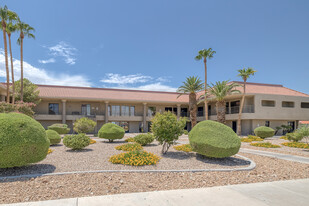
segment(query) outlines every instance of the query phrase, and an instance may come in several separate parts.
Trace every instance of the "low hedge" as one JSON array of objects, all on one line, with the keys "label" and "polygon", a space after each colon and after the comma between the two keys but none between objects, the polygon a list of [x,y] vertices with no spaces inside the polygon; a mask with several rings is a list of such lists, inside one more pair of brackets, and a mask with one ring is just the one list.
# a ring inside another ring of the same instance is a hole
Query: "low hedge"
[{"label": "low hedge", "polygon": [[55,145],[60,143],[61,141],[61,137],[56,131],[52,130],[46,130],[46,135],[47,137],[50,141],[50,145]]},{"label": "low hedge", "polygon": [[70,127],[69,129],[67,124],[54,124],[50,126],[48,126],[49,131],[50,130],[53,130],[57,132],[59,134],[68,134],[70,131]]},{"label": "low hedge", "polygon": [[115,124],[111,123],[105,123],[100,129],[98,133],[98,136],[101,138],[108,139],[110,143],[117,139],[122,139],[124,137],[125,131],[123,128]]},{"label": "low hedge", "polygon": [[66,135],[63,140],[63,144],[67,147],[72,149],[73,150],[80,150],[84,148],[90,144],[91,140],[89,137],[82,133],[81,134],[73,135]]},{"label": "low hedge", "polygon": [[146,133],[148,134],[140,134],[134,137],[134,142],[141,144],[143,146],[144,146],[153,142],[155,139],[154,135],[150,133]]},{"label": "low hedge", "polygon": [[207,120],[198,123],[189,133],[189,139],[192,150],[199,154],[204,155],[208,157],[221,158],[228,157],[238,153],[239,149],[240,149],[241,143],[240,139],[234,131],[229,127],[221,123],[209,120]]},{"label": "low hedge", "polygon": [[51,142],[47,139],[45,130],[41,124],[32,118],[26,115],[19,113],[1,113],[0,116],[0,168],[4,168],[17,167],[24,166],[29,164],[38,162],[42,160],[46,157]]},{"label": "low hedge", "polygon": [[259,126],[261,127],[257,127],[254,131],[255,135],[259,137],[265,139],[263,138],[273,137],[275,134],[275,130],[269,127],[263,126]]}]

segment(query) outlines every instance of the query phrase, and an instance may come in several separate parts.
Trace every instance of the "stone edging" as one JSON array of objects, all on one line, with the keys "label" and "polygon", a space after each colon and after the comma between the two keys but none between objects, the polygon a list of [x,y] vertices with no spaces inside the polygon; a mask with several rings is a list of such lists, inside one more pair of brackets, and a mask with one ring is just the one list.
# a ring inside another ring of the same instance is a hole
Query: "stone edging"
[{"label": "stone edging", "polygon": [[40,174],[36,174],[20,175],[16,176],[0,177],[0,180],[6,180],[24,178],[33,178],[47,176],[65,175],[72,174],[77,174],[98,173],[114,173],[118,172],[127,173],[147,173],[176,172],[224,172],[243,171],[247,171],[252,170],[256,167],[256,163],[252,160],[248,158],[241,155],[236,154],[236,156],[241,157],[242,159],[250,162],[250,163],[249,167],[228,169],[229,168],[223,169],[194,169],[174,170],[98,170],[84,171],[64,172]]}]

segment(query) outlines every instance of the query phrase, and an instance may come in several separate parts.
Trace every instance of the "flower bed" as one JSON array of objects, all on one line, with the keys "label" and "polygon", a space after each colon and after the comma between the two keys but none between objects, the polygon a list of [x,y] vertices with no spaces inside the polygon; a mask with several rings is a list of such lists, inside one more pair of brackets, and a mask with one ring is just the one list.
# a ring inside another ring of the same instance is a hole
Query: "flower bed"
[{"label": "flower bed", "polygon": [[136,143],[126,143],[128,144],[123,144],[115,147],[115,149],[119,150],[128,151],[142,150],[143,148],[140,144]]},{"label": "flower bed", "polygon": [[248,142],[259,141],[263,141],[263,139],[259,137],[251,135],[247,135],[249,136],[246,138],[241,138],[241,142]]},{"label": "flower bed", "polygon": [[175,146],[173,147],[175,150],[187,152],[192,152],[192,146],[191,148],[190,144],[183,144],[181,145]]},{"label": "flower bed", "polygon": [[269,142],[266,142],[262,143],[252,143],[249,145],[258,147],[273,148],[280,148],[281,146],[280,145],[276,145]]},{"label": "flower bed", "polygon": [[134,142],[134,138],[132,137],[125,139],[126,142]]},{"label": "flower bed", "polygon": [[111,156],[109,160],[111,162],[114,164],[121,164],[135,166],[152,165],[157,164],[157,163],[160,159],[160,157],[152,153],[144,151],[129,151],[131,152],[123,153]]},{"label": "flower bed", "polygon": [[283,143],[280,143],[283,145],[288,147],[301,148],[305,149],[309,149],[309,144],[304,143],[300,142],[287,142]]}]

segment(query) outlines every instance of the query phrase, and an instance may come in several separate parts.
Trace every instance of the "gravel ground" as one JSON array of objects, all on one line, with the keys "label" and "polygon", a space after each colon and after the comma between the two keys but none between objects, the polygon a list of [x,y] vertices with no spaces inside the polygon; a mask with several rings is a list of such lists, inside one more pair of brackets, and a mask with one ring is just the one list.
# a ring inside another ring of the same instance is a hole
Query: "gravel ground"
[{"label": "gravel ground", "polygon": [[0,182],[0,203],[9,203],[46,200],[86,196],[90,196],[107,195],[121,193],[143,192],[150,191],[179,189],[208,187],[232,184],[237,184],[295,179],[309,178],[309,165],[271,158],[248,154],[241,154],[251,159],[257,163],[256,169],[249,171],[219,172],[198,172],[194,173],[190,172],[184,173],[128,173],[124,172],[120,173],[103,173],[81,174],[54,176],[49,176],[20,180],[10,180]]},{"label": "gravel ground", "polygon": [[[48,155],[46,159],[36,164],[24,167],[4,169],[0,169],[0,177],[42,173],[69,172],[79,171],[102,170],[169,170],[192,169],[206,169],[233,168],[246,167],[250,165],[250,162],[242,159],[236,156],[222,159],[208,158],[205,157],[192,152],[188,153],[175,150],[171,147],[166,155],[163,156],[160,154],[162,146],[155,142],[148,146],[144,146],[144,150],[161,156],[162,158],[156,165],[146,166],[132,166],[117,164],[113,164],[108,161],[110,156],[123,152],[115,149],[116,146],[126,143],[124,140],[115,141],[114,143],[110,143],[102,139],[94,138],[97,142],[97,143],[90,145],[83,150],[79,151],[73,151],[62,144],[51,147],[54,151]],[[131,134],[126,134],[125,139],[133,135]]]},{"label": "gravel ground", "polygon": [[281,145],[281,143],[288,142],[290,142],[289,141],[277,138],[268,138],[263,141],[264,142],[269,142],[273,144],[279,145],[282,147],[280,148],[267,148],[251,146],[250,143],[248,143],[242,142],[242,148],[247,148],[251,149],[267,151],[272,152],[287,154],[296,155],[300,156],[309,157],[309,149],[306,149],[289,147]]}]

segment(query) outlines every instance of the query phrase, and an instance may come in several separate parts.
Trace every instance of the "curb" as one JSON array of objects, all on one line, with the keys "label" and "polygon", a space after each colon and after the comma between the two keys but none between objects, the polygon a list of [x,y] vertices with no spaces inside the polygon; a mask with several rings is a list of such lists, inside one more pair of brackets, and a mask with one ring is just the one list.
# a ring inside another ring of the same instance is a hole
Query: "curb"
[{"label": "curb", "polygon": [[241,155],[234,155],[237,156],[245,160],[250,162],[250,166],[242,168],[224,169],[194,169],[174,170],[99,170],[83,171],[65,172],[51,173],[47,173],[43,174],[43,173],[36,174],[20,175],[16,176],[0,177],[0,181],[3,180],[10,180],[24,178],[32,178],[48,176],[66,175],[71,174],[78,174],[99,173],[119,173],[117,172],[126,173],[152,173],[173,172],[219,172],[223,172],[244,171],[248,171],[252,170],[256,167],[256,163],[252,160],[248,158]]}]

